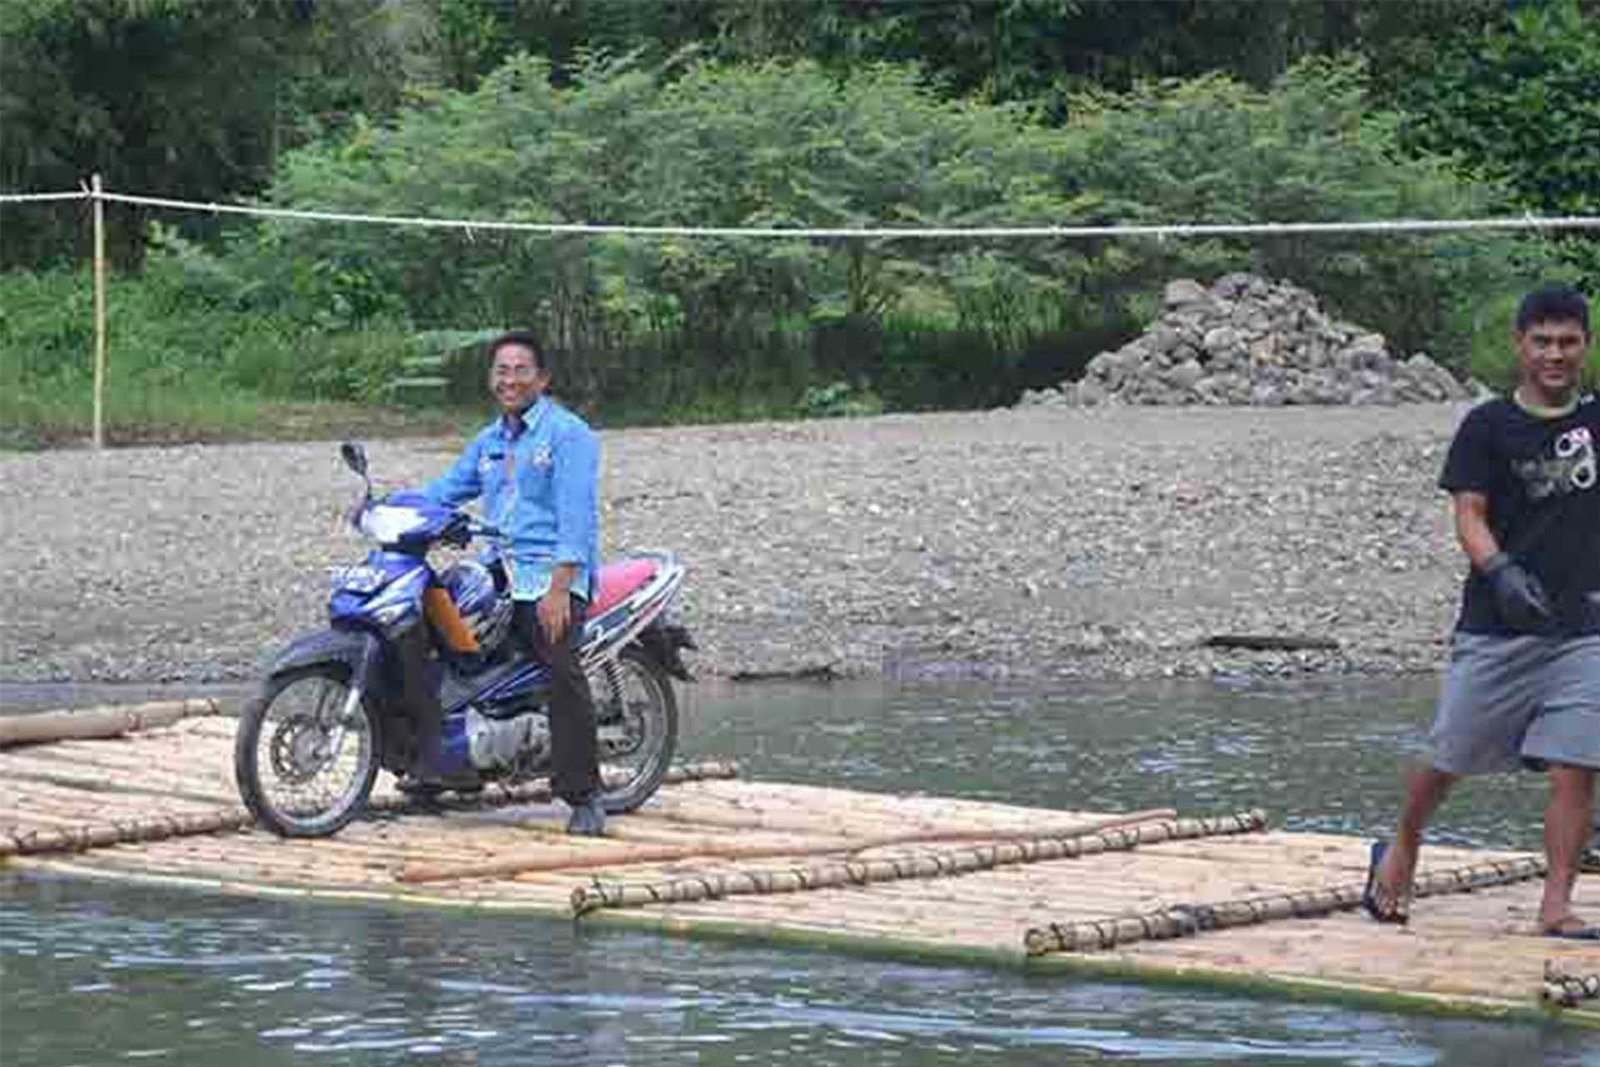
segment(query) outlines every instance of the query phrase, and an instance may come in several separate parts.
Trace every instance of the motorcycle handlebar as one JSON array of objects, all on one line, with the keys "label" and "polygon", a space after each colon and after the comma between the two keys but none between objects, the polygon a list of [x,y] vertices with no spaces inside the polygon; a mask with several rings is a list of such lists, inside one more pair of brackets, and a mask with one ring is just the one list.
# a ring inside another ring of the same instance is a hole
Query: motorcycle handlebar
[{"label": "motorcycle handlebar", "polygon": [[504,534],[497,526],[477,520],[469,520],[467,530],[470,536],[495,540],[504,540]]},{"label": "motorcycle handlebar", "polygon": [[[367,461],[364,449],[359,443],[348,442],[341,446],[341,454],[346,464],[362,478],[362,491],[346,515],[347,525],[359,530],[361,518],[368,507],[389,501],[390,492],[376,493],[367,471]],[[460,515],[460,521],[451,523],[439,540],[445,543],[465,548],[473,539],[480,538],[502,543],[506,540],[504,532],[496,526],[467,515]]]}]

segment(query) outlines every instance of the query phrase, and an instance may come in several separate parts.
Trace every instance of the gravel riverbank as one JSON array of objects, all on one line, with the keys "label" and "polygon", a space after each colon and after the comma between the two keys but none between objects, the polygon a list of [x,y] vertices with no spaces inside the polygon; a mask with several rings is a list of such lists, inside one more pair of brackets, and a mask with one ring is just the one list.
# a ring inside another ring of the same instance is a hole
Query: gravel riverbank
[{"label": "gravel riverbank", "polygon": [[[798,673],[1103,677],[1438,669],[1464,565],[1449,532],[1445,497],[1433,486],[1450,435],[1465,409],[1457,404],[1381,408],[1038,408],[836,421],[605,432],[603,544],[607,553],[657,546],[675,550],[690,568],[681,614],[699,640],[698,671],[728,676]],[[364,546],[338,528],[355,482],[326,442],[0,455],[5,567],[0,567],[0,679],[208,681],[249,677],[275,645],[321,620],[328,566],[358,558]],[[375,441],[370,447],[374,475],[393,483],[416,483],[442,471],[457,449],[454,441]],[[1338,642],[1334,651],[1244,652],[1203,647],[1218,634],[1300,635]]]}]

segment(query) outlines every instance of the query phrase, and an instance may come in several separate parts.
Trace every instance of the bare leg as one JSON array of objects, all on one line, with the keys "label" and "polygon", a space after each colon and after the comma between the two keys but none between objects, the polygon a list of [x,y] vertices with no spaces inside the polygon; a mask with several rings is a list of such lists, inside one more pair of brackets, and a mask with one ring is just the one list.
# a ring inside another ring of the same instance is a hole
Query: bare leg
[{"label": "bare leg", "polygon": [[1380,865],[1376,881],[1383,894],[1394,901],[1405,901],[1409,898],[1424,832],[1435,811],[1451,790],[1458,776],[1430,767],[1419,767],[1409,774],[1406,785],[1406,794],[1394,841]]},{"label": "bare leg", "polygon": [[1545,817],[1545,845],[1548,867],[1539,917],[1541,931],[1578,924],[1570,912],[1573,887],[1577,875],[1580,855],[1590,836],[1595,771],[1587,768],[1555,764],[1548,769],[1551,791]]}]

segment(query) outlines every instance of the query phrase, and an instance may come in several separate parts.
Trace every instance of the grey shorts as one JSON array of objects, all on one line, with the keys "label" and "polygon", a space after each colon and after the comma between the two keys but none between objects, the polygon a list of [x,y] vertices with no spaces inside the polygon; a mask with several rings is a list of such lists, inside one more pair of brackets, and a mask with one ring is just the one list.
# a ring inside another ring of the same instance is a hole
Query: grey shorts
[{"label": "grey shorts", "polygon": [[1449,773],[1474,774],[1556,763],[1600,769],[1600,635],[1566,638],[1458,633],[1453,638],[1450,658],[1430,735],[1433,767]]}]

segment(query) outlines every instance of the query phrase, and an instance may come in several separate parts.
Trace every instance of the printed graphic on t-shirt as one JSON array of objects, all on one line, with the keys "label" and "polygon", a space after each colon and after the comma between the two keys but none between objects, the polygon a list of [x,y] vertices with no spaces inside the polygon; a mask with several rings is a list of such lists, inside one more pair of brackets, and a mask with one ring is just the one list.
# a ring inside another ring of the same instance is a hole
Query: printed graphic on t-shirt
[{"label": "printed graphic on t-shirt", "polygon": [[1600,465],[1592,432],[1587,426],[1577,426],[1558,437],[1550,455],[1513,463],[1513,469],[1523,484],[1529,500],[1538,501],[1594,488],[1600,475]]}]

